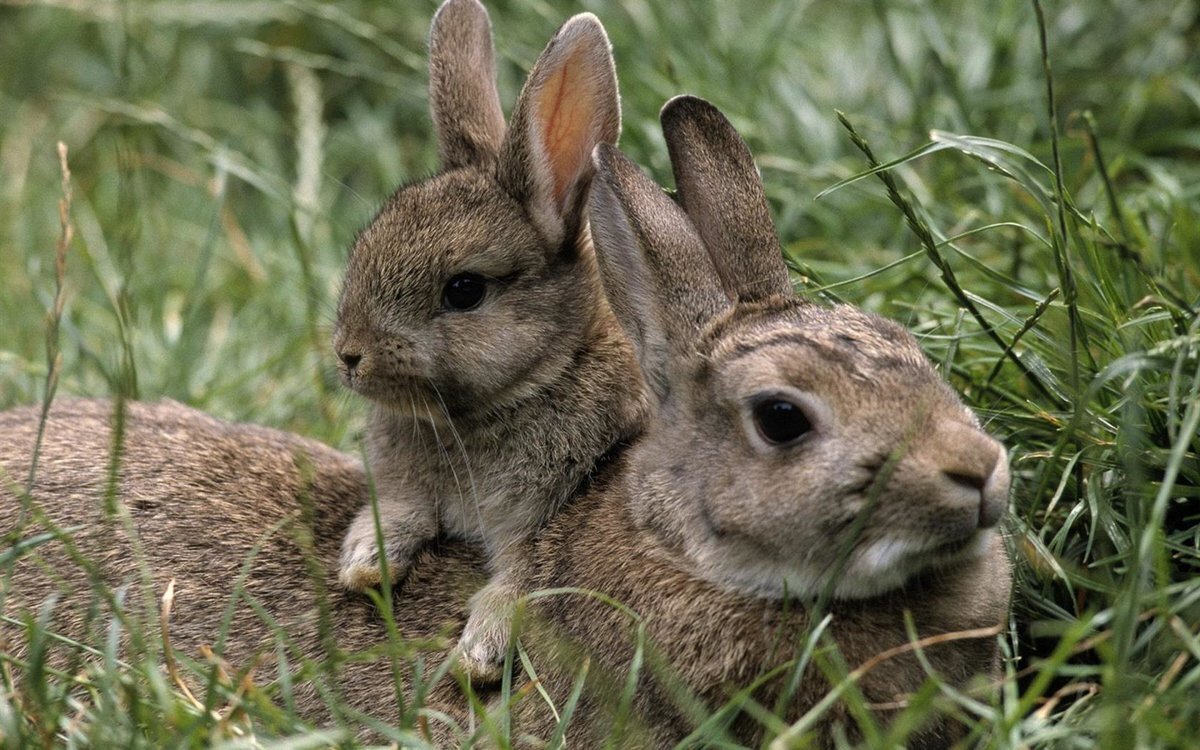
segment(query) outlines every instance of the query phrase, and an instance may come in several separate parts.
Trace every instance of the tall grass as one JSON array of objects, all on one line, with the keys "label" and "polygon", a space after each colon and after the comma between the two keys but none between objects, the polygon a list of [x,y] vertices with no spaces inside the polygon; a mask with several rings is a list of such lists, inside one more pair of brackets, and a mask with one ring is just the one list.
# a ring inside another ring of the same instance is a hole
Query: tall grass
[{"label": "tall grass", "polygon": [[[1200,19],[1196,3],[1147,0],[776,2],[608,0],[556,6],[501,0],[489,3],[498,42],[502,99],[510,106],[526,70],[559,22],[572,11],[595,11],[610,30],[622,85],[625,150],[667,184],[670,172],[655,116],[665,98],[684,91],[703,95],[726,111],[755,151],[802,294],[860,304],[906,323],[1010,452],[1015,479],[1011,529],[1020,577],[1011,631],[1009,677],[995,705],[941,692],[918,700],[947,702],[978,725],[976,741],[998,747],[1192,747],[1200,716],[1200,85]],[[49,393],[175,398],[217,415],[279,426],[356,451],[363,404],[338,390],[326,343],[345,247],[397,183],[426,176],[436,166],[425,93],[424,39],[435,2],[65,2],[0,3],[0,408],[39,401]],[[112,670],[93,676],[91,720],[67,730],[51,719],[74,715],[69,675],[46,675],[45,692],[20,705],[0,700],[0,733],[8,737],[130,738],[156,745],[187,701],[172,685],[122,677],[109,643],[94,643]],[[57,140],[69,146],[74,234],[63,267],[56,256],[63,192]],[[140,719],[115,721],[127,684],[138,686]],[[194,736],[193,742],[238,736],[226,725]],[[300,724],[280,720],[268,726],[284,734]]]}]

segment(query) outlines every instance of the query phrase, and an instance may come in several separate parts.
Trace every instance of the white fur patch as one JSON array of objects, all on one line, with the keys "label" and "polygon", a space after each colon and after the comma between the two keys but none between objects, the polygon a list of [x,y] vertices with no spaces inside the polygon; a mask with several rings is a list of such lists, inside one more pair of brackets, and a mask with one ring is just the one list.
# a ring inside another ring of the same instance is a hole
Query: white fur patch
[{"label": "white fur patch", "polygon": [[[938,555],[926,543],[895,537],[878,540],[852,554],[845,571],[834,584],[833,594],[836,599],[860,599],[874,597],[903,586],[914,576],[928,569],[976,558],[986,553],[995,530],[982,530],[961,550],[951,555]],[[829,584],[833,563],[823,558],[817,561],[785,563],[760,559],[745,551],[741,554],[719,547],[704,546],[690,550],[689,556],[697,563],[698,575],[726,589],[747,595],[768,598],[781,598],[785,595],[806,598],[820,595]]]}]

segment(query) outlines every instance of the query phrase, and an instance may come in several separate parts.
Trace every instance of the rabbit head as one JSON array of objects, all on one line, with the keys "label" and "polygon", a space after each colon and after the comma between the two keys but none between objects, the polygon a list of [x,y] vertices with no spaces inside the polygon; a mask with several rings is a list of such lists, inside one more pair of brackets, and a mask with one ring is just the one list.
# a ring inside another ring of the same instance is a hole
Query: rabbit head
[{"label": "rabbit head", "polygon": [[871,597],[899,587],[920,573],[986,554],[1007,502],[1007,455],[935,371],[912,336],[896,324],[849,306],[822,307],[794,297],[762,185],[747,146],[720,112],[703,100],[680,96],[663,107],[662,120],[678,191],[678,205],[615,148],[599,146],[590,213],[602,277],[614,311],[634,342],[642,366],[657,395],[659,413],[632,457],[629,487],[638,523],[652,529],[703,578],[734,591],[767,597],[831,595],[840,599]]},{"label": "rabbit head", "polygon": [[543,51],[525,83],[507,128],[499,102],[488,13],[476,0],[446,0],[434,18],[430,36],[430,97],[442,171],[434,177],[399,189],[352,245],[333,336],[341,378],[352,390],[401,413],[439,403],[454,417],[498,408],[554,377],[572,358],[580,342],[606,313],[583,215],[593,170],[590,154],[595,144],[616,142],[621,127],[617,84],[607,35],[593,14],[580,14],[568,20]]}]

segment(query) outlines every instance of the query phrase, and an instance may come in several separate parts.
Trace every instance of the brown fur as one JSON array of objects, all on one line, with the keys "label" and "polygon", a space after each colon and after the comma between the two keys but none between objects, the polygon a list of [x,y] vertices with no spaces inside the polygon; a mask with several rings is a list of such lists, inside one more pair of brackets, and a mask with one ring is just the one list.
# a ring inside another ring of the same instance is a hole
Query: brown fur
[{"label": "brown fur", "polygon": [[[868,598],[899,587],[921,572],[984,554],[1008,500],[1007,456],[929,364],[915,340],[896,324],[847,306],[827,309],[796,300],[783,266],[763,188],[747,146],[720,112],[695,97],[679,97],[664,107],[662,119],[684,208],[676,205],[617,149],[600,146],[591,214],[605,286],[659,399],[659,413],[631,456],[630,504],[638,523],[652,528],[682,553],[697,574],[726,588],[762,596]],[[757,408],[764,404],[780,404],[803,416],[805,426],[793,439],[775,444],[765,437]],[[680,268],[691,268],[688,287],[679,287]]]},{"label": "brown fur", "polygon": [[[851,668],[908,641],[903,612],[911,611],[921,637],[980,628],[994,636],[1005,623],[1012,578],[1003,542],[994,529],[1008,500],[1007,457],[931,367],[912,337],[890,322],[849,307],[820,308],[795,299],[783,266],[761,183],[748,150],[726,119],[703,100],[680,96],[663,108],[663,125],[680,191],[682,210],[615,149],[599,146],[590,215],[605,286],[659,399],[658,414],[610,484],[564,512],[539,540],[540,586],[597,590],[637,612],[665,665],[708,706],[717,705],[764,671],[793,657],[811,621],[805,604],[832,595],[830,635]],[[530,640],[541,647],[535,665],[552,694],[564,696],[585,652],[594,656],[596,672],[584,697],[575,739],[596,745],[612,726],[611,712],[632,657],[630,616],[599,599],[571,593],[536,603]],[[687,733],[691,720],[667,680],[647,678],[638,696],[643,744],[671,744]],[[933,669],[952,685],[963,686],[975,675],[997,676],[998,654],[993,636],[942,643],[928,652]],[[918,689],[926,672],[909,653],[868,672],[860,685],[868,702],[889,704]],[[756,421],[755,404],[782,399],[806,414],[811,425],[797,440],[772,444]],[[831,687],[810,667],[784,712],[793,719],[814,706]],[[909,739],[912,746],[946,747],[961,730],[944,719],[922,727]],[[753,699],[773,706],[782,679],[762,685]],[[840,707],[821,723],[822,744],[832,743],[831,723],[847,716]],[[743,739],[756,734],[752,721],[733,725]]]},{"label": "brown fur", "polygon": [[[762,674],[798,656],[812,622],[805,604],[743,595],[717,587],[688,572],[689,561],[631,518],[627,507],[616,501],[619,491],[575,503],[542,535],[538,543],[539,577],[532,590],[573,586],[603,593],[642,616],[653,657],[646,660],[635,708],[628,745],[672,746],[690,732],[696,720],[674,695],[673,683],[683,683],[709,710],[723,705]],[[903,612],[911,611],[920,637],[1000,626],[1005,622],[1010,594],[1010,568],[1002,541],[996,536],[985,555],[950,569],[927,573],[903,588],[868,600],[831,602],[826,611],[832,618],[821,652],[829,656],[831,640],[850,670],[886,650],[907,643]],[[633,656],[634,624],[627,614],[594,597],[572,593],[536,601],[533,619],[522,638],[549,693],[566,697],[584,655],[591,656],[589,687],[569,738],[585,747],[599,746],[611,730],[614,707]],[[924,653],[941,679],[960,688],[982,675],[998,676],[999,656],[994,637],[982,637],[927,647]],[[884,704],[902,700],[922,685],[928,675],[911,652],[883,662],[866,674],[859,686],[868,702]],[[784,715],[792,721],[821,701],[832,687],[815,667],[809,667]],[[962,730],[955,722],[943,720],[931,723],[909,739],[909,747],[946,747]],[[818,724],[824,744],[832,744],[831,729],[838,722],[854,725],[841,703]],[[545,725],[544,707],[535,700],[521,703],[517,719],[537,727]],[[735,738],[750,744],[761,735],[761,726],[744,716],[732,727]],[[771,708],[787,676],[786,672],[752,694],[754,699]]]},{"label": "brown fur", "polygon": [[[113,493],[135,536],[131,538],[118,514],[105,513],[114,405],[105,401],[64,401],[50,411],[26,526],[17,526],[40,412],[35,407],[0,412],[0,527],[7,545],[50,528],[75,529],[67,543],[57,539],[35,548],[15,565],[3,604],[4,614],[19,619],[52,595],[59,596],[50,625],[54,632],[89,643],[101,643],[112,613],[106,601],[97,600],[87,561],[94,565],[103,591],[128,586],[125,608],[140,620],[146,658],[157,662],[161,647],[158,624],[159,600],[170,580],[177,582],[169,636],[181,657],[200,660],[201,645],[212,645],[234,669],[246,669],[263,659],[255,673],[260,685],[274,676],[272,631],[244,599],[236,607],[223,649],[217,644],[222,620],[242,570],[250,559],[242,590],[270,613],[295,646],[287,653],[293,664],[329,657],[317,615],[321,598],[327,599],[335,645],[352,653],[388,642],[379,617],[367,597],[342,591],[336,581],[338,552],[345,528],[367,495],[361,463],[312,440],[264,428],[225,423],[176,403],[126,403],[120,467]],[[482,558],[465,545],[448,544],[420,555],[397,619],[408,638],[452,637],[461,626],[466,599],[483,579]],[[295,694],[298,713],[318,721],[329,718],[316,684],[333,682],[352,706],[381,717],[394,715],[394,699],[386,660],[341,667],[340,681],[317,679],[297,683]],[[0,626],[7,652],[20,658],[27,654],[24,633],[6,623]],[[58,645],[53,663],[68,665],[67,647]],[[151,578],[148,591],[143,585],[138,550]],[[202,684],[192,676],[193,690]]]}]

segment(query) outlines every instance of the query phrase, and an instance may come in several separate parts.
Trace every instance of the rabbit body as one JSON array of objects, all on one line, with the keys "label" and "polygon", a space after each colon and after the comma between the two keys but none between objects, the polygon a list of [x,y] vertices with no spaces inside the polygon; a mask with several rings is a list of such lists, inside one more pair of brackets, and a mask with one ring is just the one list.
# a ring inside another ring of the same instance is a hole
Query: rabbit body
[{"label": "rabbit body", "polygon": [[[791,675],[788,663],[798,657],[815,622],[806,602],[751,596],[719,586],[696,575],[685,555],[664,545],[662,535],[638,522],[620,490],[609,486],[607,493],[594,493],[566,508],[538,539],[537,574],[529,590],[573,588],[597,592],[637,613],[646,630],[641,672],[622,747],[674,747],[711,714],[758,680],[760,687],[746,694],[764,707],[774,708]],[[952,567],[924,573],[900,588],[866,599],[830,601],[820,614],[831,617],[815,663],[828,659],[831,646],[848,672],[895,648],[902,652],[869,669],[856,685],[884,724],[930,677],[913,652],[901,649],[910,642],[903,615],[910,611],[918,638],[977,630],[973,637],[924,646],[922,653],[939,679],[956,688],[979,687],[986,696],[1002,672],[995,634],[1006,622],[1011,593],[1011,568],[1002,538],[993,535],[981,554]],[[636,624],[629,614],[596,597],[580,593],[562,593],[532,602],[520,635],[540,683],[561,707],[587,657],[588,679],[566,737],[583,747],[603,746],[612,733],[637,644]],[[792,722],[816,706],[838,684],[810,663],[779,715]],[[909,748],[946,748],[963,735],[963,726],[946,715],[918,728],[905,742]],[[515,728],[544,739],[554,728],[543,702],[527,699],[512,709]],[[833,747],[836,726],[857,737],[857,725],[844,704],[838,702],[816,723],[817,747]],[[752,747],[762,742],[763,726],[747,714],[736,714],[729,729],[732,740]],[[613,472],[619,484],[623,466]],[[770,680],[761,677],[778,669]]]},{"label": "rabbit body", "polygon": [[[596,17],[584,13],[565,22],[532,69],[507,127],[500,111],[487,13],[476,0],[447,0],[434,18],[430,41],[430,96],[444,171],[433,178],[399,189],[356,240],[348,261],[333,340],[345,384],[373,402],[366,450],[378,498],[379,531],[389,576],[403,580],[416,553],[440,533],[483,543],[494,577],[472,602],[472,616],[463,635],[462,659],[467,672],[479,678],[495,677],[506,652],[510,609],[520,594],[525,542],[586,479],[596,458],[637,432],[649,407],[632,353],[602,294],[583,210],[592,174],[591,151],[595,144],[617,140],[620,118],[615,75],[607,38]],[[381,572],[374,507],[366,506],[349,527],[340,563],[342,584],[353,591],[379,584]]]},{"label": "rabbit body", "polygon": [[[124,652],[124,658],[159,661],[158,599],[172,579],[177,593],[168,632],[178,658],[201,660],[201,646],[210,645],[235,673],[255,665],[254,682],[267,686],[275,676],[276,633],[245,600],[251,596],[287,634],[291,670],[306,662],[329,666],[292,679],[296,713],[316,723],[333,718],[322,693],[330,689],[348,706],[384,721],[395,721],[396,704],[386,628],[368,598],[339,589],[335,566],[343,536],[367,482],[359,462],[315,442],[275,430],[223,422],[176,403],[125,404],[122,457],[114,495],[131,523],[103,511],[113,443],[113,403],[71,399],[52,407],[31,497],[49,523],[70,531],[70,543],[53,540],[29,550],[14,564],[3,602],[4,615],[20,619],[57,596],[48,625],[56,633],[87,643],[99,643],[110,626],[111,608],[99,591],[126,588],[124,613],[143,613],[143,640]],[[571,586],[606,593],[642,616],[651,653],[633,705],[627,745],[671,746],[690,732],[697,719],[676,698],[680,683],[712,710],[768,669],[788,662],[811,623],[803,604],[731,592],[692,573],[689,561],[654,529],[636,521],[626,485],[630,449],[599,472],[590,490],[549,521],[532,547],[528,591]],[[1009,571],[1003,548],[995,538],[985,556],[923,576],[903,588],[866,600],[831,600],[829,633],[850,669],[908,639],[902,613],[911,610],[920,636],[1002,624],[1008,603]],[[520,635],[544,688],[561,705],[585,656],[593,666],[567,736],[589,745],[610,732],[618,696],[635,647],[634,625],[627,614],[591,596],[562,594],[538,599],[528,609]],[[466,601],[487,575],[484,555],[472,545],[446,540],[419,552],[392,613],[406,650],[426,651],[424,678],[439,668],[467,614]],[[0,414],[0,528],[29,540],[48,526],[35,516],[20,528],[21,492],[37,430],[39,409],[29,406]],[[995,676],[999,651],[990,637],[927,645],[924,654],[947,683],[963,687],[976,675]],[[927,675],[910,653],[879,663],[859,684],[869,700],[888,703],[917,690]],[[511,712],[515,730],[544,740],[555,732],[554,716],[532,691]],[[427,705],[465,724],[467,703],[455,685],[443,678],[427,697]],[[812,708],[830,687],[811,667],[786,710],[792,719]],[[910,746],[945,747],[958,730],[951,719],[925,727]],[[29,649],[23,628],[0,625],[9,655],[25,659]],[[762,729],[745,716],[730,728],[735,737],[750,743]],[[442,747],[461,740],[444,725],[430,720],[431,738]],[[66,645],[53,644],[51,662],[64,668],[79,664]],[[767,706],[783,684],[784,675],[766,683],[754,696]],[[840,705],[819,724],[823,737],[847,715]],[[222,640],[222,621],[235,594],[230,627]],[[333,653],[365,654],[375,650],[375,658],[343,660]],[[204,680],[185,671],[194,689]],[[86,559],[105,588],[95,586]]]}]

